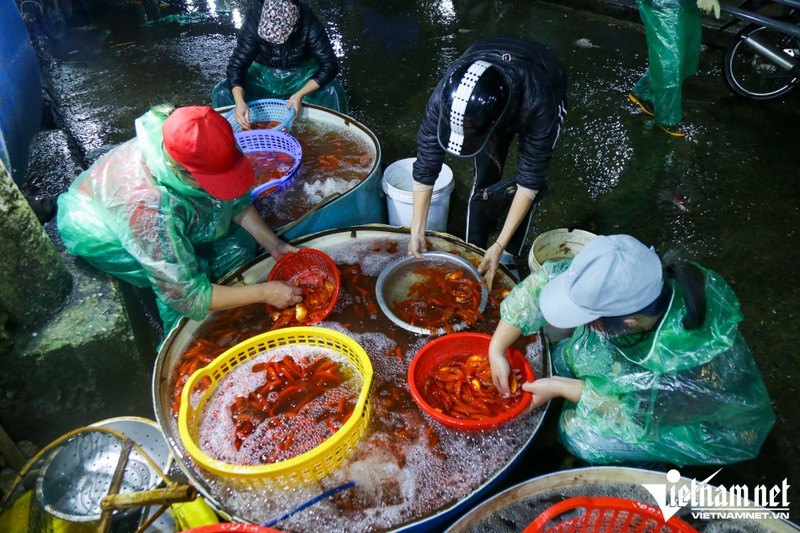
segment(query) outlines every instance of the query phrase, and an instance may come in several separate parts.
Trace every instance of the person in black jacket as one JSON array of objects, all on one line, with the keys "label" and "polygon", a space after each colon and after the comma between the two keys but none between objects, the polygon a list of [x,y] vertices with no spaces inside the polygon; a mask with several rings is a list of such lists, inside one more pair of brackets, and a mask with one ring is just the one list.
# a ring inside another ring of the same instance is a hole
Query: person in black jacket
[{"label": "person in black jacket", "polygon": [[245,128],[250,127],[250,113],[246,102],[266,98],[288,99],[288,104],[298,114],[303,100],[346,113],[348,109],[343,88],[337,78],[339,67],[332,46],[323,26],[308,5],[298,0],[254,0],[237,37],[237,44],[228,63],[227,78],[218,84],[212,92],[212,107],[219,107],[235,104],[235,118]]},{"label": "person in black jacket", "polygon": [[[446,153],[461,157],[474,157],[474,183],[468,206],[466,240],[485,249],[496,221],[505,217],[505,221],[497,239],[487,250],[479,268],[490,287],[501,260],[515,270],[514,258],[524,245],[534,206],[547,191],[545,177],[566,111],[566,73],[558,58],[542,43],[507,37],[490,39],[473,44],[448,69],[429,98],[417,138],[417,157],[413,167],[413,211],[409,252],[417,256],[426,249],[425,232],[433,185],[441,170]],[[519,156],[516,174],[501,182],[504,164],[514,135],[519,137]]]}]

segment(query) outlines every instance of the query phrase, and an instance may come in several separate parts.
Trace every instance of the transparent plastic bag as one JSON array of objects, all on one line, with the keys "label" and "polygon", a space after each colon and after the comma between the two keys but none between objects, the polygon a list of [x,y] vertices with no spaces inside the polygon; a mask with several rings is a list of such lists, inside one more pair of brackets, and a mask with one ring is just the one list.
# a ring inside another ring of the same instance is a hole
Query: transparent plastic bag
[{"label": "transparent plastic bag", "polygon": [[256,242],[233,222],[233,217],[251,203],[248,193],[233,201],[218,201],[199,188],[190,185],[171,172],[164,162],[161,127],[168,113],[152,110],[136,121],[137,137],[111,150],[80,175],[58,201],[57,225],[67,251],[86,260],[97,268],[139,287],[151,287],[155,291],[160,312],[167,330],[182,315],[199,320],[206,316],[211,298],[211,280],[241,265],[255,256]]},{"label": "transparent plastic bag", "polygon": [[702,33],[701,14],[694,0],[637,0],[639,12],[646,31],[648,55],[648,68],[644,75],[633,88],[633,92],[641,98],[653,102],[655,109],[657,122],[661,124],[676,124],[681,122],[681,86],[684,80],[697,72],[698,67]]},{"label": "transparent plastic bag", "polygon": [[567,339],[559,352],[569,370],[585,384],[579,403],[565,402],[559,425],[560,437],[569,451],[588,463],[664,462],[681,466],[689,464],[730,464],[755,457],[775,420],[770,398],[749,348],[736,327],[741,318],[739,303],[730,287],[715,273],[705,270],[708,307],[705,323],[697,330],[687,331],[681,326],[685,311],[680,289],[677,285],[670,308],[652,341],[637,349],[621,349],[585,327],[579,328],[571,339]]}]

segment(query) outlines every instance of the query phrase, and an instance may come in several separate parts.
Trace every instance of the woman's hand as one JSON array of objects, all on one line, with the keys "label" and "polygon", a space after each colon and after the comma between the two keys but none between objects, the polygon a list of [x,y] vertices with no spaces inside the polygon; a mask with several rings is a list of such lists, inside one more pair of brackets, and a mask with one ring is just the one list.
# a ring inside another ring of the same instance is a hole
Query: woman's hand
[{"label": "woman's hand", "polygon": [[295,93],[288,99],[287,104],[287,108],[293,108],[295,112],[295,117],[299,117],[301,106],[302,108],[303,95],[299,94],[300,93]]},{"label": "woman's hand", "polygon": [[427,242],[424,233],[417,233],[411,232],[410,239],[408,245],[408,253],[422,259],[422,252],[427,251]]},{"label": "woman's hand", "polygon": [[287,107],[292,107],[295,111],[295,117],[298,118],[300,113],[304,96],[309,94],[321,88],[318,83],[313,79],[309,79],[303,87],[288,98]]},{"label": "woman's hand", "polygon": [[264,302],[278,308],[282,309],[301,302],[303,297],[302,292],[300,288],[283,281],[271,281],[262,284],[264,293],[263,298]]},{"label": "woman's hand", "polygon": [[427,251],[427,242],[425,236],[425,230],[427,226],[427,218],[431,200],[433,186],[424,185],[417,189],[418,184],[414,181],[414,189],[412,195],[412,221],[410,231],[410,240],[408,246],[408,252],[418,258],[422,258],[422,252]]},{"label": "woman's hand", "polygon": [[511,371],[510,365],[506,357],[502,354],[498,356],[490,353],[489,360],[492,376],[492,380],[499,393],[504,397],[508,397],[511,392],[509,384],[509,379]]},{"label": "woman's hand", "polygon": [[250,121],[250,117],[249,108],[246,103],[242,102],[237,102],[235,108],[234,117],[243,129],[247,129],[248,130],[252,128]]},{"label": "woman's hand", "polygon": [[559,397],[565,398],[573,402],[577,403],[581,396],[584,384],[582,380],[571,378],[566,378],[558,376],[538,379],[532,382],[527,382],[522,384],[522,390],[532,393],[533,397],[530,405],[527,411],[528,413],[546,403],[552,399]]},{"label": "woman's hand", "polygon": [[293,253],[299,252],[299,249],[288,243],[279,239],[269,250],[270,254],[276,261],[281,259],[284,256]]},{"label": "woman's hand", "polygon": [[490,290],[492,287],[493,281],[498,269],[503,249],[499,242],[495,242],[486,252],[478,268],[479,273],[483,275],[487,286]]},{"label": "woman's hand", "polygon": [[502,396],[508,396],[511,392],[509,384],[509,380],[511,369],[506,354],[510,346],[518,339],[521,334],[521,329],[510,324],[501,318],[496,328],[489,345],[489,361],[492,374],[492,381]]}]

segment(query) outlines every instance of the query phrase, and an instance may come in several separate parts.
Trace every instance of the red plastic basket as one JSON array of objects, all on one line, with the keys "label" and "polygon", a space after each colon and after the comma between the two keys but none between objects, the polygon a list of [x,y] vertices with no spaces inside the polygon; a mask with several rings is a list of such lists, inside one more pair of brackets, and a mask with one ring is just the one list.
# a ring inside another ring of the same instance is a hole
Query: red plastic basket
[{"label": "red plastic basket", "polygon": [[306,248],[301,250],[297,253],[286,255],[279,260],[269,273],[267,281],[279,280],[298,285],[307,284],[312,284],[321,278],[328,278],[334,285],[334,291],[330,301],[326,307],[322,316],[316,320],[302,323],[301,325],[309,325],[317,323],[329,315],[337,301],[340,289],[340,280],[339,271],[336,265],[328,255],[318,250]]},{"label": "red plastic basket", "polygon": [[[442,363],[453,358],[478,354],[488,355],[491,336],[483,333],[461,332],[442,336],[423,346],[412,360],[408,372],[408,382],[412,397],[421,409],[443,425],[461,430],[475,430],[492,429],[498,427],[524,412],[533,398],[529,392],[523,392],[522,400],[512,409],[497,416],[480,420],[464,420],[446,415],[435,409],[426,401],[422,394],[424,383],[428,375]],[[522,382],[530,382],[534,380],[533,370],[521,352],[512,347],[506,352],[512,369],[519,369],[523,374]]]},{"label": "red plastic basket", "polygon": [[185,533],[268,533],[282,533],[280,530],[258,525],[239,523],[218,523],[185,530]]},{"label": "red plastic basket", "polygon": [[[545,510],[522,533],[560,533],[564,532],[599,533],[668,533],[672,532],[691,533],[698,533],[696,529],[676,517],[671,517],[666,523],[660,510],[648,504],[632,500],[610,497],[574,497],[558,503]],[[556,520],[566,513],[571,514],[554,525],[547,527],[550,522]],[[585,512],[578,517],[569,512],[583,508]]]}]

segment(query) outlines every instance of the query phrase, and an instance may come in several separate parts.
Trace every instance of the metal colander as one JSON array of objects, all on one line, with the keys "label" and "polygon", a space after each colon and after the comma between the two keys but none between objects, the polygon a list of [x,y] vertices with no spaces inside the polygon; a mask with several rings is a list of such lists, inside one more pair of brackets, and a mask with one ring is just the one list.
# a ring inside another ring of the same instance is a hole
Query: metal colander
[{"label": "metal colander", "polygon": [[[84,431],[66,440],[63,445],[55,448],[48,456],[36,482],[36,497],[45,512],[60,519],[72,522],[92,522],[100,520],[102,512],[100,502],[108,493],[124,444],[124,439],[113,433],[98,429]],[[122,494],[154,489],[163,479],[138,450],[133,449],[130,454],[118,493]]]}]

